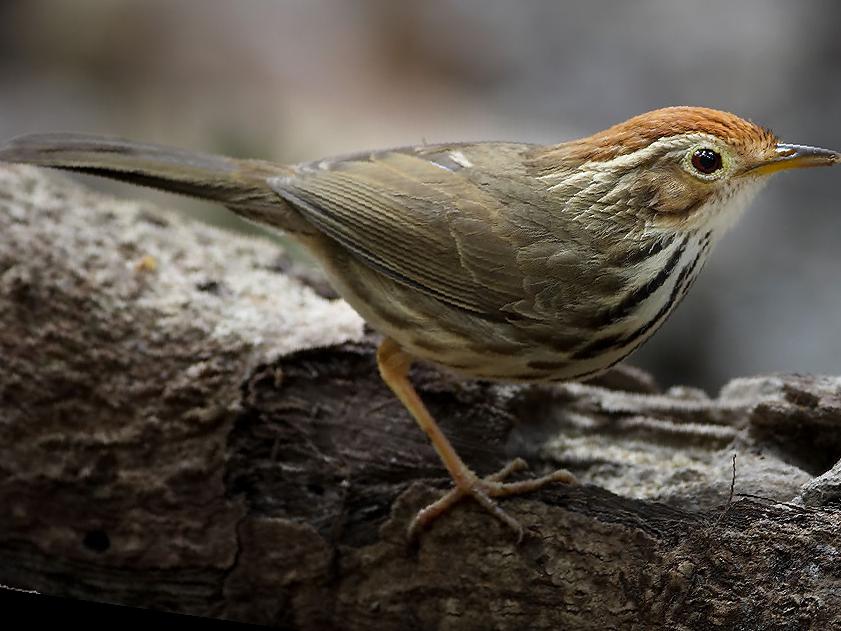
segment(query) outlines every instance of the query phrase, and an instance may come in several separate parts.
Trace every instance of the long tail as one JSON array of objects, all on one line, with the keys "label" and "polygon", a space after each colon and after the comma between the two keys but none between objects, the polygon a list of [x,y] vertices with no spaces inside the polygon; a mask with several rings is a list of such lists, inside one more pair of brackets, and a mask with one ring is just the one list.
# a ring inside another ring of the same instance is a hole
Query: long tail
[{"label": "long tail", "polygon": [[0,147],[0,162],[22,163],[92,174],[221,203],[243,217],[260,223],[295,232],[309,232],[313,229],[266,184],[267,178],[291,174],[290,167],[254,160],[242,160],[101,136],[65,133],[27,135],[16,138]]}]

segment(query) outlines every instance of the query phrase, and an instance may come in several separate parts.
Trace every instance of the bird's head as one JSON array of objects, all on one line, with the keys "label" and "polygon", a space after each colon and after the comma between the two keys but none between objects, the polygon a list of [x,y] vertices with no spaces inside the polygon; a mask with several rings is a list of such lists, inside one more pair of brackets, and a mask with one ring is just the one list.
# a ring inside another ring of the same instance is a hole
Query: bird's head
[{"label": "bird's head", "polygon": [[533,161],[539,176],[551,190],[557,190],[573,204],[579,203],[582,209],[588,206],[603,217],[626,218],[637,226],[644,225],[647,229],[706,228],[730,225],[771,174],[788,169],[841,164],[841,153],[813,147],[783,143],[769,130],[730,113],[699,107],[670,107],[642,114],[591,136],[550,147]]}]

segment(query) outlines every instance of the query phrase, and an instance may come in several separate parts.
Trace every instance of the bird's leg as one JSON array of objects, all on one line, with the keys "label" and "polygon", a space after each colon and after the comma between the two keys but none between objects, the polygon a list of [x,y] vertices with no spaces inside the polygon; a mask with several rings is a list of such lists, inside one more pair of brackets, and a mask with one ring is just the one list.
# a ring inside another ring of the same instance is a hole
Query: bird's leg
[{"label": "bird's leg", "polygon": [[463,462],[418,395],[408,378],[408,373],[413,359],[392,340],[386,337],[379,347],[377,354],[378,367],[382,378],[412,415],[427,435],[456,486],[437,501],[420,510],[410,525],[408,532],[410,538],[414,538],[419,532],[466,496],[470,496],[494,516],[514,530],[518,541],[522,539],[523,529],[520,523],[501,509],[492,498],[531,492],[553,482],[575,483],[575,479],[569,472],[562,470],[535,479],[508,483],[502,482],[509,474],[528,468],[524,460],[517,458],[497,473],[481,479]]}]

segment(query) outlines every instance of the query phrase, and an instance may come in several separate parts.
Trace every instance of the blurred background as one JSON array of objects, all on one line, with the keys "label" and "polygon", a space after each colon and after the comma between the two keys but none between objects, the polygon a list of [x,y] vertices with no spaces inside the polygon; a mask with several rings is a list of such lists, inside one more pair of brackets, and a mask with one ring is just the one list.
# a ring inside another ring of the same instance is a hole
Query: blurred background
[{"label": "blurred background", "polygon": [[[645,110],[676,104],[702,105],[733,111],[769,126],[786,141],[841,149],[841,4],[832,0],[794,3],[787,0],[589,2],[474,0],[241,0],[0,0],[0,138],[36,131],[83,131],[104,133],[234,155],[297,162],[363,149],[458,140],[515,140],[551,143],[594,132]],[[631,362],[651,370],[662,385],[682,383],[715,391],[731,377],[779,371],[841,374],[841,285],[838,281],[841,268],[841,170],[814,170],[778,175],[738,227],[724,240],[682,306]],[[223,210],[171,197],[142,193],[210,221],[238,227]],[[90,181],[126,196],[140,196],[138,189]]]}]

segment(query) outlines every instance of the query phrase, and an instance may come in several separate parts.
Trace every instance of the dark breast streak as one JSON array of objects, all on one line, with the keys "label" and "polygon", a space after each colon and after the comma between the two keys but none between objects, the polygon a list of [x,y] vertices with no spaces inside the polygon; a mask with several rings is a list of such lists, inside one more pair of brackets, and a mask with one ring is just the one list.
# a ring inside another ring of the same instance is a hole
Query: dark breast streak
[{"label": "dark breast streak", "polygon": [[[648,336],[652,332],[664,322],[666,318],[686,294],[705,260],[711,244],[711,233],[707,232],[700,241],[698,251],[691,261],[676,273],[674,264],[668,265],[652,280],[659,280],[661,273],[668,268],[668,273],[659,283],[658,287],[663,285],[674,273],[678,274],[672,289],[666,301],[652,318],[633,331],[616,334],[600,338],[583,346],[572,355],[572,359],[591,359],[618,349],[622,349],[622,359],[639,346]],[[681,256],[683,254],[690,237],[686,237],[678,249]],[[643,304],[640,300],[636,305],[637,309]]]},{"label": "dark breast streak", "polygon": [[[628,293],[620,302],[596,315],[593,320],[593,328],[607,327],[629,316],[638,308],[671,277],[674,270],[684,253],[690,236],[686,236],[676,248],[662,269],[646,283]],[[635,265],[640,265],[660,251],[666,246],[662,246],[656,250],[651,251],[645,259],[637,261]]]}]

